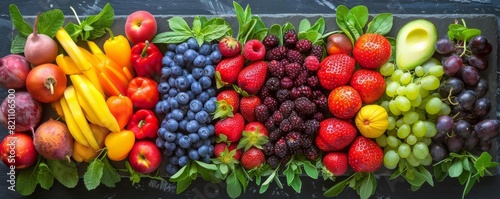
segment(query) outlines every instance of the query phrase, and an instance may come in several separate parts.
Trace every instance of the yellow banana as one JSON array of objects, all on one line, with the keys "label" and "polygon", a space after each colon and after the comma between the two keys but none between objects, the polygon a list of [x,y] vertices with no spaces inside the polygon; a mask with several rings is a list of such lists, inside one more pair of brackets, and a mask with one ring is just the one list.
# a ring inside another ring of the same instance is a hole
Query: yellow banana
[{"label": "yellow banana", "polygon": [[82,107],[89,107],[90,105],[89,106],[86,100],[79,99],[82,98],[82,97],[80,93],[76,92],[77,97],[78,101],[78,102],[82,108],[84,115],[88,120],[90,123],[101,126],[105,126],[104,125],[97,116],[96,113],[95,113],[91,111],[87,111]]},{"label": "yellow banana", "polygon": [[71,134],[75,140],[76,141],[83,145],[88,146],[89,146],[89,144],[86,139],[83,133],[73,117],[73,116],[65,98],[63,96],[60,100],[61,108],[63,111],[65,115],[65,121]]},{"label": "yellow banana", "polygon": [[66,75],[77,74],[81,73],[81,72],[70,57],[66,56],[65,56],[62,54],[61,54],[56,57],[56,62],[59,67],[63,70]]},{"label": "yellow banana", "polygon": [[118,123],[114,116],[113,116],[106,103],[106,100],[86,77],[81,75],[71,75],[70,78],[75,88],[76,92],[82,96],[79,100],[85,100],[87,103],[80,103],[85,111],[89,112],[93,112],[106,128],[113,132],[119,132],[120,128]]},{"label": "yellow banana", "polygon": [[64,116],[64,112],[63,111],[59,100],[56,101],[51,103],[51,105],[55,112],[59,115],[62,120],[65,120]]},{"label": "yellow banana", "polygon": [[77,125],[81,128],[80,129],[87,141],[89,146],[96,150],[100,148],[92,132],[85,116],[83,112],[80,104],[79,104],[76,92],[74,88],[75,87],[71,85],[66,88],[66,89],[64,93],[64,97],[69,107]]}]

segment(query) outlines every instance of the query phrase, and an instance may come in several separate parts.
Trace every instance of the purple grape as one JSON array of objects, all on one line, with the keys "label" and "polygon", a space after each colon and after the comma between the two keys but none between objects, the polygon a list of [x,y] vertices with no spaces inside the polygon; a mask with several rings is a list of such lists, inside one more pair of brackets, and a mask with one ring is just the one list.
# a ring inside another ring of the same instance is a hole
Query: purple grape
[{"label": "purple grape", "polygon": [[492,107],[491,101],[487,98],[479,98],[474,105],[472,113],[478,118],[482,118],[489,114],[490,111]]},{"label": "purple grape", "polygon": [[444,159],[448,156],[448,152],[445,146],[441,143],[433,143],[430,147],[430,153],[432,158],[434,162],[438,162]]},{"label": "purple grape", "polygon": [[480,79],[480,74],[478,70],[474,67],[468,65],[464,65],[461,67],[460,74],[462,78],[462,79],[466,85],[471,86],[476,86],[478,83]]},{"label": "purple grape", "polygon": [[490,54],[492,50],[492,48],[493,48],[491,43],[488,43],[486,47],[486,48],[476,54],[480,55],[485,56]]},{"label": "purple grape", "polygon": [[482,151],[489,151],[491,148],[491,140],[479,140],[478,146],[479,144],[479,149]]},{"label": "purple grape", "polygon": [[454,125],[454,121],[452,117],[447,115],[439,116],[436,122],[436,128],[439,134],[440,133],[444,133],[445,135],[451,133],[451,132],[453,129]]},{"label": "purple grape", "polygon": [[437,52],[440,54],[449,54],[455,52],[456,48],[455,49],[455,44],[450,40],[446,38],[442,38],[437,41],[435,47],[436,52]]},{"label": "purple grape", "polygon": [[446,98],[447,98],[450,93],[453,97],[463,91],[464,87],[464,83],[460,78],[454,77],[448,77],[445,82],[441,85],[439,90],[441,97]]},{"label": "purple grape", "polygon": [[457,102],[460,109],[463,110],[468,110],[468,111],[472,110],[474,104],[477,99],[478,98],[476,93],[474,91],[470,90],[464,90],[466,91],[462,91],[456,98],[456,102]]},{"label": "purple grape", "polygon": [[475,54],[479,53],[487,48],[489,42],[488,41],[485,36],[477,36],[473,38],[470,41],[468,46],[471,51]]},{"label": "purple grape", "polygon": [[480,98],[484,96],[488,91],[489,87],[489,84],[487,80],[481,77],[478,83],[474,88],[474,90],[478,96]]},{"label": "purple grape", "polygon": [[466,150],[470,150],[469,151],[475,148],[477,145],[479,141],[479,139],[476,135],[475,132],[472,132],[471,136],[468,136],[470,137],[464,139],[464,144],[463,148]]},{"label": "purple grape", "polygon": [[448,137],[445,141],[445,143],[449,151],[452,152],[457,153],[461,151],[463,147],[464,141],[463,143],[464,139],[462,137],[455,135],[456,136]]},{"label": "purple grape", "polygon": [[461,57],[455,54],[454,54],[446,58],[442,64],[444,72],[446,75],[451,76],[455,75],[460,69],[463,63]]},{"label": "purple grape", "polygon": [[495,119],[486,119],[481,121],[475,125],[474,130],[475,130],[477,135],[480,140],[490,140],[498,136],[498,135],[500,131],[500,121]]},{"label": "purple grape", "polygon": [[488,60],[482,56],[473,54],[467,58],[467,63],[471,66],[475,68],[479,71],[483,71],[487,69],[488,67]]},{"label": "purple grape", "polygon": [[458,135],[464,138],[466,138],[470,137],[473,131],[473,129],[469,122],[468,122],[464,120],[458,120],[455,124],[453,128],[453,131]]}]

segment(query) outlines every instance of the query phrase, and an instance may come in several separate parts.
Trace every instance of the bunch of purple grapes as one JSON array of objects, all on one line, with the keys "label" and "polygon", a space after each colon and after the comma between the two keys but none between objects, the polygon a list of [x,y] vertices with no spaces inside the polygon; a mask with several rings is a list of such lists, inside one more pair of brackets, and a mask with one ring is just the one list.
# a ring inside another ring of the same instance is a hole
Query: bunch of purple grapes
[{"label": "bunch of purple grapes", "polygon": [[492,50],[492,46],[484,36],[476,36],[469,41],[467,45],[444,38],[437,41],[436,46],[436,52],[443,55],[442,64],[445,75],[439,89],[439,93],[444,100],[451,108],[449,115],[440,116],[436,122],[437,134],[432,138],[433,142],[431,146],[430,151],[434,161],[439,161],[447,157],[449,152],[458,153],[463,150],[472,151],[476,150],[483,151],[490,151],[492,140],[497,137],[500,131],[500,120],[489,118],[489,114],[492,107],[491,101],[486,95],[488,91],[488,81],[479,74],[488,68],[488,61],[486,56],[490,54]]}]

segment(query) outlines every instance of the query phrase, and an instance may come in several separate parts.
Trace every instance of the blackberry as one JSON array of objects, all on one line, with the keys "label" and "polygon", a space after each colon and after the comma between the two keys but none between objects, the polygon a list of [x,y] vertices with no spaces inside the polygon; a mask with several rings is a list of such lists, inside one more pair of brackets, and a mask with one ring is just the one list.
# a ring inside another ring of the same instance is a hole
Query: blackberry
[{"label": "blackberry", "polygon": [[313,119],[319,122],[323,121],[324,119],[324,114],[321,112],[316,112],[312,117]]},{"label": "blackberry", "polygon": [[327,110],[328,108],[328,100],[326,96],[324,95],[319,96],[316,100],[315,98],[313,101],[317,106],[320,110]]},{"label": "blackberry", "polygon": [[294,102],[290,100],[287,100],[283,102],[282,103],[280,106],[279,110],[283,115],[285,118],[289,117],[293,110],[294,110],[295,106]]},{"label": "blackberry", "polygon": [[274,150],[275,155],[279,157],[280,158],[284,158],[287,154],[288,156],[288,151],[286,142],[284,138],[282,137],[275,143]]},{"label": "blackberry", "polygon": [[264,153],[266,156],[270,156],[274,154],[274,147],[272,143],[270,142],[265,143],[263,146],[262,144],[262,149]]},{"label": "blackberry", "polygon": [[278,157],[273,155],[273,156],[268,157],[266,161],[268,165],[269,164],[271,167],[271,168],[275,169],[276,168],[279,166],[281,162],[279,158]]},{"label": "blackberry", "polygon": [[289,50],[287,53],[287,59],[291,62],[289,63],[294,63],[294,62],[299,64],[302,65],[304,61],[304,59],[302,55],[299,51],[295,50]]},{"label": "blackberry", "polygon": [[284,89],[291,89],[293,86],[293,80],[289,77],[283,77],[280,81],[280,87]]},{"label": "blackberry", "polygon": [[301,39],[297,41],[296,45],[296,49],[300,52],[305,54],[309,52],[311,49],[312,45],[311,41],[310,41],[306,39]]},{"label": "blackberry", "polygon": [[295,31],[296,30],[290,29],[286,31],[283,37],[283,42],[286,47],[291,48],[295,48],[296,44],[298,40],[298,37]]},{"label": "blackberry", "polygon": [[290,98],[292,99],[296,99],[300,97],[312,98],[312,91],[310,87],[303,85],[301,86],[292,88],[291,92],[290,93]]},{"label": "blackberry", "polygon": [[283,135],[283,132],[278,128],[275,129],[271,131],[270,130],[269,137],[269,142],[274,143],[278,141]]},{"label": "blackberry", "polygon": [[265,121],[264,125],[268,131],[272,131],[276,129],[276,125],[274,124],[280,124],[272,120],[268,120],[266,121]]},{"label": "blackberry", "polygon": [[285,89],[281,89],[276,92],[276,98],[278,101],[280,103],[285,102],[283,101],[289,100],[290,92],[290,91]]},{"label": "blackberry", "polygon": [[271,120],[276,123],[280,123],[284,118],[282,113],[279,111],[275,111],[271,116],[269,120]]},{"label": "blackberry", "polygon": [[278,101],[274,98],[270,96],[266,97],[263,101],[263,104],[266,105],[269,111],[269,112],[273,112],[277,110],[278,108]]},{"label": "blackberry", "polygon": [[306,120],[304,123],[304,129],[303,133],[310,135],[312,135],[316,134],[319,128],[319,121],[318,121],[314,119],[309,119],[311,120]]},{"label": "blackberry", "polygon": [[274,48],[273,48],[266,52],[266,54],[265,59],[268,61],[275,60],[279,61],[287,57],[287,53],[288,49],[284,46],[278,46]]},{"label": "blackberry", "polygon": [[280,122],[279,129],[284,132],[288,132],[292,130],[293,129],[293,125],[291,123],[288,119],[284,119]]},{"label": "blackberry", "polygon": [[311,102],[308,98],[304,97],[300,97],[294,100],[295,108],[295,109],[299,115],[304,116],[308,116],[314,114],[316,111],[317,113],[317,108],[316,104]]},{"label": "blackberry", "polygon": [[292,112],[288,118],[288,119],[292,125],[292,127],[295,129],[300,129],[304,122],[302,118],[294,111],[292,111]]},{"label": "blackberry", "polygon": [[304,151],[304,155],[310,160],[314,160],[318,157],[319,153],[319,151],[315,146],[311,146],[311,147],[305,149]]},{"label": "blackberry", "polygon": [[264,99],[269,96],[271,96],[271,91],[266,87],[262,87],[259,92],[259,94],[258,94],[260,99]]},{"label": "blackberry", "polygon": [[291,156],[288,152],[287,155],[283,157],[282,156],[280,163],[281,161],[281,164],[285,165],[290,161],[292,156]]},{"label": "blackberry", "polygon": [[321,62],[323,55],[323,47],[320,45],[312,45],[310,55],[316,56],[320,62]]},{"label": "blackberry", "polygon": [[268,71],[271,76],[281,78],[285,75],[285,69],[284,65],[280,64],[282,63],[276,60],[271,60],[268,64]]},{"label": "blackberry", "polygon": [[281,60],[280,59],[280,63],[284,66],[285,66],[291,62],[286,58],[285,58]]},{"label": "blackberry", "polygon": [[300,138],[299,142],[300,142],[302,148],[305,149],[306,149],[312,146],[313,145],[313,141],[311,137],[309,136],[301,135]]},{"label": "blackberry", "polygon": [[272,77],[270,78],[266,81],[265,86],[271,91],[278,91],[276,90],[280,89],[280,80],[276,77]]},{"label": "blackberry", "polygon": [[307,79],[307,85],[312,88],[317,88],[319,85],[319,80],[317,76],[309,76]]},{"label": "blackberry", "polygon": [[285,137],[286,142],[287,146],[291,153],[294,153],[294,151],[299,150],[301,147],[300,141],[301,137],[302,136],[298,133],[294,131],[290,131]]},{"label": "blackberry", "polygon": [[262,104],[259,104],[255,109],[255,116],[256,120],[260,122],[264,122],[268,119],[269,115],[269,111],[266,105]]},{"label": "blackberry", "polygon": [[289,78],[290,77],[291,79],[295,79],[299,74],[301,70],[301,65],[297,63],[293,62],[286,65],[285,66],[285,71]]},{"label": "blackberry", "polygon": [[294,80],[294,86],[296,87],[304,85],[307,83],[307,79],[309,75],[307,70],[303,70],[305,69],[301,70],[299,74]]},{"label": "blackberry", "polygon": [[278,46],[279,42],[279,38],[275,35],[267,35],[263,40],[263,42],[262,42],[266,48],[266,49],[270,49],[275,47]]}]

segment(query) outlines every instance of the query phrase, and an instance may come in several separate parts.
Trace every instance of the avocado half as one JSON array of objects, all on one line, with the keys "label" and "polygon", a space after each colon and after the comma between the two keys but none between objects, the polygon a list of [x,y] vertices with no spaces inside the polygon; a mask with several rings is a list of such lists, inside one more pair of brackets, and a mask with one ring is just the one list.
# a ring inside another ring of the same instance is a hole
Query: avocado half
[{"label": "avocado half", "polygon": [[435,45],[438,36],[437,31],[435,25],[431,22],[427,20],[423,19],[416,19],[404,25],[399,31],[396,38],[396,64],[398,68],[405,70],[412,70],[417,66],[422,64],[430,58],[433,54],[435,50]]}]

